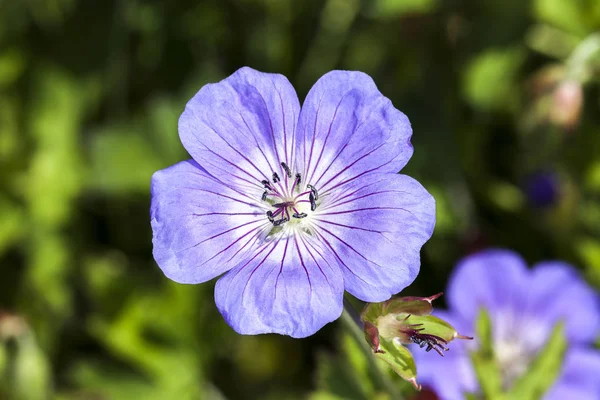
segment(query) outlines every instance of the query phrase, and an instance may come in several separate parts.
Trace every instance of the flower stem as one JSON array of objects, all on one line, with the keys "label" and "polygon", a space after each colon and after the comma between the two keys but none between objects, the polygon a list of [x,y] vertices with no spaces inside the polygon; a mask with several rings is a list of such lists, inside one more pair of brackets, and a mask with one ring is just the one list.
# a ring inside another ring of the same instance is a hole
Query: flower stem
[{"label": "flower stem", "polygon": [[341,318],[343,325],[352,337],[359,345],[369,363],[370,368],[373,372],[375,379],[374,385],[378,390],[389,394],[391,398],[400,400],[403,398],[400,394],[396,384],[390,378],[388,369],[384,365],[377,361],[370,347],[366,341],[364,335],[362,322],[358,313],[345,294],[344,299],[344,310]]}]

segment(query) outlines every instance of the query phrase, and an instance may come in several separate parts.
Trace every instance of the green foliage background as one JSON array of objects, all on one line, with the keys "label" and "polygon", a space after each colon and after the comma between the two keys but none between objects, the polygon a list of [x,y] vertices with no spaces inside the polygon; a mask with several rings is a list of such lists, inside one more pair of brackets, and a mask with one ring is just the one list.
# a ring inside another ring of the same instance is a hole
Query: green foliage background
[{"label": "green foliage background", "polygon": [[[194,286],[177,285],[164,278],[152,259],[149,219],[149,186],[151,173],[188,157],[177,138],[177,120],[187,100],[205,83],[218,81],[243,65],[288,76],[302,99],[319,76],[332,69],[361,70],[371,75],[383,93],[412,120],[415,155],[404,172],[418,178],[437,197],[438,223],[432,240],[424,247],[422,273],[407,293],[424,296],[443,290],[453,264],[464,254],[489,245],[514,248],[531,262],[558,257],[579,266],[591,285],[600,286],[600,119],[598,95],[600,4],[597,0],[325,0],[174,0],[0,0],[0,399],[296,399],[390,399],[394,390],[414,393],[397,379],[391,392],[379,383],[370,361],[361,356],[360,344],[341,333],[339,321],[302,341],[274,335],[238,336],[225,324],[213,305],[213,283]],[[533,207],[526,194],[527,176],[537,171],[551,171],[558,181],[559,199],[550,207]],[[570,82],[576,93],[555,107],[562,82]]]}]

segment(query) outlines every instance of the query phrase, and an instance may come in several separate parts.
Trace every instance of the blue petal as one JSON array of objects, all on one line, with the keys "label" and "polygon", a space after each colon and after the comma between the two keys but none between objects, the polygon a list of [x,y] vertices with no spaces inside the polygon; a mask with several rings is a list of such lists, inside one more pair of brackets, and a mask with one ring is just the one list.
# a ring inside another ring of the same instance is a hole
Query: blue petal
[{"label": "blue petal", "polygon": [[243,253],[242,249],[252,248],[262,230],[269,225],[264,215],[264,211],[254,198],[245,195],[233,186],[225,184],[207,173],[195,162],[190,160],[182,162],[154,174],[152,178],[151,197],[151,222],[153,233],[153,256],[167,277],[181,283],[198,283],[207,281],[231,269]]},{"label": "blue petal", "polygon": [[545,400],[561,400],[565,399],[590,400],[595,400],[600,399],[600,358],[600,352],[592,349],[579,348],[575,348],[568,351],[563,366],[563,370],[558,380],[544,397]]},{"label": "blue petal", "polygon": [[280,162],[292,163],[292,145],[300,109],[299,101],[294,89],[285,76],[259,72],[245,66],[219,83],[205,85],[188,103],[179,120],[179,132],[182,143],[193,158],[198,162],[211,174],[223,180],[259,190],[262,186],[259,181],[271,178],[272,173],[281,171]]},{"label": "blue petal", "polygon": [[444,357],[440,357],[437,353],[420,351],[417,348],[414,352],[417,366],[417,381],[425,387],[431,388],[441,400],[465,400],[465,393],[476,393],[480,391],[478,382],[472,366],[470,358],[467,354],[462,355],[452,354],[450,349]]},{"label": "blue petal", "polygon": [[550,326],[561,320],[565,321],[566,334],[571,343],[592,343],[600,332],[600,301],[598,296],[581,277],[577,270],[567,263],[557,262],[545,262],[537,264],[534,269],[528,287],[528,301],[527,307],[531,317],[540,320],[547,321]]},{"label": "blue petal", "polygon": [[346,290],[363,301],[375,302],[382,301],[399,292],[411,283],[418,274],[420,266],[420,248],[431,236],[435,223],[435,203],[433,197],[415,180],[407,176],[394,174],[377,174],[369,178],[363,177],[355,181],[345,189],[323,195],[318,209],[309,218],[316,224],[315,233],[331,251],[341,266]]},{"label": "blue petal", "polygon": [[462,259],[455,269],[450,279],[446,295],[448,303],[453,312],[457,312],[465,320],[475,321],[479,311],[483,306],[492,314],[497,314],[505,310],[514,311],[523,307],[527,282],[529,275],[526,265],[522,258],[514,252],[494,249],[480,252]]},{"label": "blue petal", "polygon": [[326,324],[341,316],[343,299],[343,278],[336,263],[315,238],[297,231],[295,235],[284,237],[274,237],[268,241],[247,261],[239,265],[218,280],[215,290],[216,305],[230,326],[240,334],[278,333],[300,338],[312,335]]},{"label": "blue petal", "polygon": [[303,105],[299,120],[295,143],[296,166],[302,169],[305,182],[312,184],[324,193],[351,182],[359,177],[374,173],[396,173],[401,170],[411,157],[413,150],[410,140],[412,130],[407,117],[395,108],[390,101],[379,92],[372,79],[364,73],[349,71],[332,71],[320,78],[311,89]]}]

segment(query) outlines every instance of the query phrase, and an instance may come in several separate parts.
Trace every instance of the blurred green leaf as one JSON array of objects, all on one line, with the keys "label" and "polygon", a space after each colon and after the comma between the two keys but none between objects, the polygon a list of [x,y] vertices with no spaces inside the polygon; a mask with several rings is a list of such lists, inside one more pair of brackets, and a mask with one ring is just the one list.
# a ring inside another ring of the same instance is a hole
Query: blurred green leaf
[{"label": "blurred green leaf", "polygon": [[438,0],[376,0],[372,2],[369,12],[370,15],[376,18],[392,18],[407,14],[423,13],[427,13],[435,10],[438,4]]},{"label": "blurred green leaf", "polygon": [[479,384],[486,399],[491,400],[500,400],[504,399],[502,391],[502,377],[494,355],[494,346],[492,336],[492,327],[490,318],[485,310],[481,309],[476,322],[476,337],[480,346],[477,351],[471,353],[471,358]]},{"label": "blurred green leaf", "polygon": [[22,52],[15,48],[10,48],[0,53],[0,88],[4,88],[10,85],[20,77],[25,67],[25,58]]},{"label": "blurred green leaf", "polygon": [[536,17],[543,21],[563,29],[571,33],[583,36],[598,28],[600,23],[600,6],[597,1],[579,0],[570,1],[560,0],[535,0],[534,5],[534,12]]},{"label": "blurred green leaf", "polygon": [[31,332],[25,332],[21,335],[12,339],[14,347],[9,357],[7,350],[5,353],[5,344],[0,341],[0,353],[4,353],[3,362],[4,374],[0,374],[0,396],[4,392],[9,400],[46,400],[51,398],[52,385],[51,366],[46,356],[42,350],[37,344]]},{"label": "blurred green leaf", "polygon": [[91,145],[91,154],[92,162],[90,179],[88,183],[90,188],[104,192],[117,194],[130,192],[145,193],[149,192],[151,176],[154,172],[169,165],[160,161],[148,140],[126,127],[115,127],[103,132],[97,132]]},{"label": "blurred green leaf", "polygon": [[525,57],[524,49],[517,47],[510,47],[501,49],[487,49],[470,62],[464,75],[463,86],[463,92],[468,102],[483,111],[514,110],[518,103],[519,91],[517,84],[517,73],[523,62]]},{"label": "blurred green leaf", "polygon": [[26,232],[26,227],[25,214],[23,208],[14,202],[0,194],[0,221],[3,221],[0,225],[0,256],[11,246],[22,238]]}]

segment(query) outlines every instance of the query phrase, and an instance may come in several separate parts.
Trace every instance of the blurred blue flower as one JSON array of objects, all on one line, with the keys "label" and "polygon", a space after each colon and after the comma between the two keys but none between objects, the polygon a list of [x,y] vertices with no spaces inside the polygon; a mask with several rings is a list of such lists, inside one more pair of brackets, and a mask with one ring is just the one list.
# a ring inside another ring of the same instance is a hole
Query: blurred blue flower
[{"label": "blurred blue flower", "polygon": [[525,182],[525,191],[528,200],[531,206],[536,207],[543,208],[555,205],[560,195],[560,182],[557,173],[552,171],[538,171],[528,176]]},{"label": "blurred blue flower", "polygon": [[407,117],[379,92],[371,78],[361,72],[333,71],[323,76],[311,89],[301,110],[295,90],[284,76],[242,68],[221,82],[204,86],[189,102],[179,121],[179,132],[182,143],[193,158],[155,173],[152,179],[151,218],[155,260],[168,278],[181,283],[202,283],[223,274],[216,284],[215,302],[228,324],[241,334],[278,333],[298,337],[309,336],[341,315],[344,289],[364,301],[379,302],[402,290],[414,280],[420,268],[420,248],[431,236],[435,222],[434,199],[418,182],[397,172],[405,166],[414,151],[410,143],[412,131]]},{"label": "blurred blue flower", "polygon": [[[435,314],[454,325],[456,329],[467,334],[474,334],[474,324],[482,307],[488,312],[492,326],[493,350],[502,375],[503,387],[508,388],[529,369],[532,361],[543,348],[557,323],[563,320],[568,347],[559,377],[543,398],[547,400],[561,399],[600,399],[600,352],[589,347],[600,332],[600,307],[598,296],[583,280],[572,266],[559,261],[541,262],[530,270],[517,254],[504,250],[488,250],[467,257],[458,264],[450,280],[447,292],[447,300],[451,310]],[[469,354],[470,346],[477,346],[477,337],[474,342],[456,344],[443,358],[422,352],[416,354],[420,380],[426,386],[433,388],[442,400],[465,399],[465,393],[476,393],[480,392]]]}]

